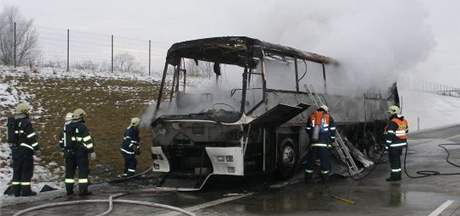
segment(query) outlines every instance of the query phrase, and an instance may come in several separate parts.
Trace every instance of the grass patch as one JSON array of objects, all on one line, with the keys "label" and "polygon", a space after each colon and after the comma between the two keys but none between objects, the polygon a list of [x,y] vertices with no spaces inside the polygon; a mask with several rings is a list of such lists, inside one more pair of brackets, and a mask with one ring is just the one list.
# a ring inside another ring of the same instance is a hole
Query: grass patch
[{"label": "grass patch", "polygon": [[[17,81],[17,87],[33,96],[30,102],[34,107],[42,107],[44,110],[32,110],[34,128],[38,132],[42,153],[42,163],[46,164],[55,161],[62,166],[63,160],[59,153],[57,136],[63,125],[63,119],[66,113],[82,107],[88,114],[86,121],[91,134],[95,141],[95,148],[97,155],[97,160],[92,162],[92,174],[104,178],[112,177],[122,172],[123,168],[123,160],[119,150],[124,129],[128,126],[131,117],[140,116],[157,93],[158,87],[154,84],[145,81],[127,80],[113,80],[93,78],[71,79],[55,79],[24,76],[22,77],[4,77],[5,81],[13,79]],[[140,171],[151,166],[152,161],[150,155],[151,133],[149,128],[142,128],[141,133],[141,154],[138,158],[138,170]]]}]

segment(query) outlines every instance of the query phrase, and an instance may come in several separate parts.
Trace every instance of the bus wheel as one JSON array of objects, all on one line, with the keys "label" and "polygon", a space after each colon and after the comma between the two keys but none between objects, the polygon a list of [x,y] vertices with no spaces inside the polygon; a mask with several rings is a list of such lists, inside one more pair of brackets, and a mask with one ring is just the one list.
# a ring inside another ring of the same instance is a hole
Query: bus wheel
[{"label": "bus wheel", "polygon": [[279,154],[279,163],[278,170],[279,176],[283,179],[285,179],[291,177],[294,173],[295,167],[297,163],[298,157],[297,158],[297,153],[294,148],[294,141],[290,138],[286,138],[280,143]]}]

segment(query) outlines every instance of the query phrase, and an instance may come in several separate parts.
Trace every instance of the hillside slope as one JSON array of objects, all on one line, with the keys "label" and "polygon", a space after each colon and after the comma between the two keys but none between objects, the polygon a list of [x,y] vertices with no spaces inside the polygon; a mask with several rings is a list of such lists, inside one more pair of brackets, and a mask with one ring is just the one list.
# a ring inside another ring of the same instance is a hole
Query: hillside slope
[{"label": "hillside slope", "polygon": [[[6,134],[4,123],[9,115],[9,110],[12,110],[19,101],[28,101],[32,96],[18,89],[13,85],[11,83],[15,84],[18,82],[11,82],[8,84],[0,82],[0,123],[0,131],[2,134]],[[53,187],[59,187],[60,183],[58,179],[59,173],[62,173],[62,168],[56,162],[51,162],[44,164],[40,164],[42,158],[34,157],[34,163],[37,165],[33,168],[35,174],[32,179],[34,183],[33,186],[34,190],[39,190],[43,185],[47,184]],[[9,145],[5,143],[2,136],[0,140],[0,193],[2,193],[6,188],[12,177],[11,161],[11,150]]]},{"label": "hillside slope", "polygon": [[[128,126],[131,117],[140,116],[156,93],[156,86],[150,77],[122,76],[96,76],[99,74],[88,74],[84,76],[79,73],[67,73],[63,72],[39,74],[34,74],[23,68],[15,71],[10,68],[2,67],[0,71],[0,84],[4,86],[9,85],[29,96],[25,98],[19,98],[10,105],[2,107],[2,116],[11,112],[14,104],[20,100],[26,100],[33,106],[32,115],[32,122],[38,134],[42,152],[41,165],[55,169],[54,173],[62,176],[63,170],[59,167],[63,164],[63,160],[59,153],[57,137],[63,125],[63,118],[67,112],[70,112],[79,107],[84,109],[88,114],[87,125],[95,141],[95,148],[97,155],[97,160],[92,162],[92,171],[93,181],[100,181],[96,178],[110,178],[122,172],[123,162],[119,149],[124,129]],[[149,129],[141,129],[141,136],[142,144],[141,149],[142,153],[139,157],[139,171],[151,166],[150,148],[151,141]],[[7,145],[2,142],[2,146]]]},{"label": "hillside slope", "polygon": [[443,127],[458,124],[460,124],[460,98],[456,97],[444,96],[436,94],[410,90],[401,89],[400,92],[400,96],[402,100],[402,109],[403,113],[408,120],[412,132],[415,132],[419,127],[420,130]]}]

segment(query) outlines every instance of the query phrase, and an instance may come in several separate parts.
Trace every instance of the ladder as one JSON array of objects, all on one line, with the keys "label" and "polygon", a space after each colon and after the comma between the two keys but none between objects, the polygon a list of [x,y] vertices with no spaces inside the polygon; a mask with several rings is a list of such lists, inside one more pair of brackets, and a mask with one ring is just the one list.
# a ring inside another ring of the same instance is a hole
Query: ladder
[{"label": "ladder", "polygon": [[[354,176],[360,173],[361,171],[357,166],[353,158],[350,153],[350,150],[339,132],[337,128],[336,130],[336,137],[335,142],[332,143],[332,145],[342,161],[347,166],[349,174],[352,176]],[[308,94],[316,107],[320,107],[322,105],[327,105],[325,101],[320,96],[312,91],[313,87],[313,85],[309,86],[306,84],[304,86],[307,91]],[[331,116],[332,118],[332,114],[330,114]]]}]

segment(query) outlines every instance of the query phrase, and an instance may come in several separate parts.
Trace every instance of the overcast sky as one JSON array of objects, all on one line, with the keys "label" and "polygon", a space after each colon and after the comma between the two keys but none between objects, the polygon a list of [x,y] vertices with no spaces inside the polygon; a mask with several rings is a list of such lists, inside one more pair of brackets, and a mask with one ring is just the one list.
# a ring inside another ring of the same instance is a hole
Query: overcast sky
[{"label": "overcast sky", "polygon": [[[342,15],[344,10],[354,11],[358,14],[363,10],[373,11],[379,8],[359,8],[360,5],[343,5],[336,7],[332,6],[336,1],[332,1],[328,4],[318,3],[310,0],[308,5],[303,3],[296,6],[280,6],[281,3],[291,3],[291,1],[261,0],[254,1],[234,0],[230,1],[204,0],[170,0],[166,1],[150,0],[138,0],[134,1],[118,0],[80,0],[76,1],[64,0],[0,0],[0,5],[13,5],[18,7],[23,15],[34,19],[38,25],[46,27],[76,29],[82,31],[106,34],[112,34],[141,39],[149,39],[166,47],[175,41],[186,40],[200,37],[230,35],[245,35],[257,37],[277,43],[283,43],[294,46],[315,51],[328,51],[303,42],[303,38],[321,45],[319,38],[309,37],[316,32],[303,32],[304,28],[297,26],[293,29],[291,24],[302,25],[317,24],[329,19],[321,11],[332,11]],[[460,86],[460,76],[456,75],[460,70],[459,54],[460,50],[460,28],[457,23],[460,18],[460,1],[453,0],[447,1],[414,0],[410,1],[416,7],[423,7],[426,14],[422,19],[429,27],[435,43],[423,59],[408,70],[421,75],[425,78],[451,85]],[[301,15],[304,10],[308,10],[308,18],[316,22],[304,22],[295,19],[307,19]],[[292,32],[305,35],[305,37],[292,36]],[[351,0],[347,2],[360,4],[365,1],[355,1]],[[412,10],[406,6],[400,6],[404,10]],[[279,32],[290,32],[290,34],[283,34]],[[400,7],[395,5],[390,10]],[[398,35],[398,28],[393,34]],[[390,2],[397,5],[399,1]],[[405,46],[399,42],[397,46]],[[378,3],[374,7],[380,7]],[[364,29],[361,31],[373,31]],[[314,16],[317,12],[318,17]]]}]

